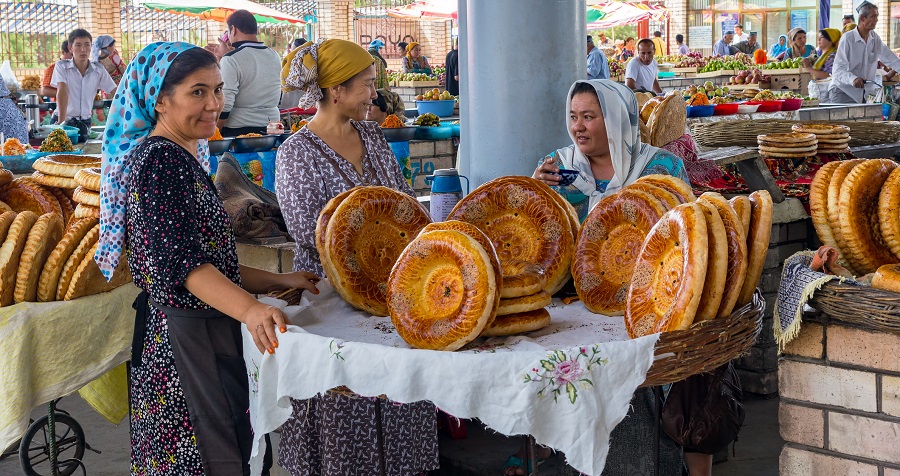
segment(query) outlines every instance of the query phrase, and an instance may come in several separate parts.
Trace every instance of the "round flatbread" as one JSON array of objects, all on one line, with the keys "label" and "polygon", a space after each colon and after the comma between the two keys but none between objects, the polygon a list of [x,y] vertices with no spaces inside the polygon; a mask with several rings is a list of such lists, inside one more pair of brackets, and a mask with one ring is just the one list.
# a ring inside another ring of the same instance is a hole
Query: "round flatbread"
[{"label": "round flatbread", "polygon": [[792,131],[800,133],[810,133],[818,135],[821,134],[835,134],[844,133],[849,134],[852,130],[848,127],[843,125],[827,124],[806,124],[798,123],[792,125]]},{"label": "round flatbread", "polygon": [[900,265],[896,264],[887,264],[878,268],[874,274],[870,285],[874,288],[900,293]]},{"label": "round flatbread", "polygon": [[84,168],[99,168],[102,160],[98,157],[83,155],[61,154],[38,158],[31,166],[36,170],[44,173],[50,175],[73,178],[78,171]]},{"label": "round flatbread", "polygon": [[17,213],[12,211],[7,211],[0,213],[0,245],[6,239],[9,229],[16,217]]},{"label": "round flatbread", "polygon": [[14,299],[15,303],[24,302],[32,302],[36,301],[37,290],[39,279],[47,259],[62,237],[64,229],[64,221],[59,215],[48,213],[39,217],[29,231],[19,262],[15,282]]},{"label": "round flatbread", "polygon": [[325,241],[326,255],[329,259],[321,260],[328,279],[341,296],[352,306],[378,316],[386,316],[388,311],[387,296],[388,280],[392,268],[403,250],[431,220],[415,198],[387,187],[358,187],[337,206],[327,225]]},{"label": "round flatbread", "polygon": [[315,234],[315,243],[319,256],[321,262],[327,259],[330,260],[325,251],[325,239],[328,223],[340,203],[348,196],[357,189],[351,188],[337,195],[329,200],[320,212],[316,223]]},{"label": "round flatbread", "polygon": [[[780,143],[776,141],[769,141],[757,140],[758,146],[764,146],[772,148],[779,148],[787,146],[783,143]],[[815,140],[810,141],[794,143],[790,144],[791,147],[796,147],[805,148],[817,146],[819,142]]]},{"label": "round flatbread", "polygon": [[895,168],[891,173],[881,189],[878,201],[878,214],[880,230],[884,241],[896,258],[900,259],[900,211],[900,177],[900,168]]},{"label": "round flatbread", "polygon": [[45,174],[39,171],[34,171],[31,177],[35,182],[47,187],[68,188],[73,188],[78,187],[78,185],[73,178]]},{"label": "round flatbread", "polygon": [[799,143],[805,143],[811,141],[816,140],[816,134],[792,132],[790,133],[778,133],[758,135],[757,137],[757,141],[765,141],[781,143],[787,146],[790,144]]},{"label": "round flatbread", "polygon": [[74,190],[73,197],[74,201],[78,203],[96,207],[100,207],[100,196],[98,192],[91,191],[79,186]]},{"label": "round flatbread", "polygon": [[843,238],[839,215],[839,203],[841,187],[852,168],[864,161],[864,159],[854,159],[839,162],[839,165],[835,169],[828,186],[827,205],[826,209],[828,214],[828,218],[834,239],[838,246],[836,247],[845,257],[850,270],[855,275],[860,275],[855,268],[854,264],[846,254],[846,249],[847,245]]},{"label": "round flatbread", "polygon": [[548,293],[544,291],[539,291],[538,293],[531,295],[512,298],[500,299],[499,305],[497,309],[497,317],[513,314],[532,311],[548,306],[551,302],[552,296]]},{"label": "round flatbread", "polygon": [[812,150],[805,152],[789,152],[785,153],[781,152],[768,152],[760,151],[760,156],[766,157],[779,158],[802,158],[811,157],[816,155],[817,150]]},{"label": "round flatbread", "polygon": [[490,237],[501,261],[515,259],[536,263],[544,269],[547,274],[546,291],[552,294],[561,289],[569,277],[569,269],[574,251],[574,238],[567,213],[546,191],[540,181],[526,177],[508,178],[502,177],[483,184],[461,200],[447,218],[473,223]]},{"label": "round flatbread", "polygon": [[828,217],[828,188],[835,171],[842,162],[834,161],[825,164],[817,171],[810,185],[810,193],[809,198],[810,208],[810,212],[814,227],[820,239],[824,245],[839,249],[838,243],[836,241]]},{"label": "round flatbread", "polygon": [[744,236],[748,237],[750,228],[751,216],[751,204],[748,196],[744,195],[737,195],[728,201],[740,219],[743,225]]},{"label": "round flatbread", "polygon": [[715,319],[723,298],[726,283],[729,264],[728,234],[723,221],[716,206],[706,201],[697,203],[702,207],[706,220],[708,244],[709,242],[707,271],[703,291],[694,322]]},{"label": "round flatbread", "polygon": [[799,147],[771,147],[761,145],[757,147],[761,154],[776,153],[796,154],[797,153],[815,153],[817,149],[817,146]]},{"label": "round flatbread", "polygon": [[641,247],[652,228],[668,209],[660,200],[648,193],[633,187],[627,187],[619,192],[603,198],[590,212],[585,220],[577,240],[575,256],[572,263],[572,274],[576,291],[586,308],[595,313],[610,315],[624,315],[628,290],[631,282],[634,265]]},{"label": "round flatbread", "polygon": [[5,185],[13,181],[14,179],[14,174],[10,170],[6,169],[0,169],[0,186]]},{"label": "round flatbread", "polygon": [[[99,225],[95,225],[87,232],[77,246],[65,261],[60,273],[56,291],[55,300],[60,301],[64,300],[66,294],[78,269],[82,262],[88,255],[90,251],[98,241],[100,228]],[[89,256],[93,259],[93,254]]]},{"label": "round flatbread", "polygon": [[[419,235],[402,251],[388,279],[387,303],[392,322],[401,338],[415,348],[454,351],[475,339],[493,319],[496,311],[496,298],[499,293],[499,285],[487,252],[473,237],[455,230],[437,230]],[[339,209],[334,218],[341,213]]]},{"label": "round flatbread", "polygon": [[546,287],[546,273],[539,265],[519,260],[507,260],[500,262],[501,267],[502,283],[501,298],[512,298],[530,295],[537,293]]},{"label": "round flatbread", "polygon": [[70,219],[72,219],[74,215],[75,205],[62,190],[62,189],[53,187],[46,189],[52,193],[59,203],[62,213],[63,223],[68,224]]},{"label": "round flatbread", "polygon": [[94,259],[98,245],[96,242],[88,251],[76,270],[64,297],[66,301],[110,291],[133,280],[126,260],[121,258],[109,281],[104,277]]},{"label": "round flatbread", "polygon": [[[842,250],[858,272],[864,275],[873,272],[885,264],[892,264],[900,262],[883,238],[879,221],[879,195],[885,182],[896,167],[896,163],[889,159],[869,159],[859,164],[850,171],[841,187],[838,205],[838,214],[841,231],[846,247]],[[894,214],[900,213],[896,208]]]},{"label": "round flatbread", "polygon": [[705,218],[700,204],[693,202],[680,205],[666,213],[651,230],[640,251],[628,295],[625,316],[625,324],[630,337],[635,338],[655,333],[688,328],[693,322],[702,294],[708,262],[708,237]]},{"label": "round flatbread", "polygon": [[28,178],[20,178],[0,188],[0,200],[6,203],[15,211],[19,212],[27,210],[33,212],[38,216],[52,212],[63,216],[62,208],[55,196],[44,187]]},{"label": "round flatbread", "polygon": [[94,207],[82,204],[77,204],[74,211],[73,219],[90,218],[95,218],[99,220],[100,214],[100,210],[98,207]]},{"label": "round flatbread", "polygon": [[716,318],[726,317],[730,315],[738,299],[747,271],[747,240],[743,230],[743,222],[727,200],[719,194],[714,192],[706,192],[697,200],[711,203],[717,209],[725,227],[727,247],[727,270],[724,289],[720,305],[716,312]]},{"label": "round flatbread", "polygon": [[648,183],[662,188],[673,194],[679,200],[679,204],[682,203],[692,202],[696,199],[689,184],[678,178],[670,175],[658,174],[653,174],[639,177],[634,183]]},{"label": "round flatbread", "polygon": [[822,137],[818,138],[818,143],[823,145],[830,144],[844,145],[849,143],[851,137],[844,135],[846,136],[837,137],[833,138],[829,137]]},{"label": "round flatbread", "polygon": [[10,227],[6,238],[0,248],[0,306],[8,306],[14,303],[15,282],[17,274],[19,262],[30,230],[38,218],[38,214],[28,211],[19,212]]},{"label": "round flatbread", "polygon": [[650,131],[650,145],[657,147],[663,147],[672,142],[676,141],[684,135],[687,115],[686,104],[681,95],[672,93],[666,96],[651,112],[647,125]]},{"label": "round flatbread", "polygon": [[543,308],[527,312],[508,315],[496,318],[491,325],[485,328],[481,335],[483,337],[496,337],[513,335],[536,331],[548,326],[551,322],[550,312]]},{"label": "round flatbread", "polygon": [[100,192],[101,172],[101,168],[84,168],[75,173],[74,180],[78,186],[81,186],[89,190],[97,192]]},{"label": "round flatbread", "polygon": [[677,206],[682,203],[676,195],[663,188],[648,182],[639,183],[635,182],[623,188],[625,189],[641,191],[653,197],[662,203],[666,210],[669,210]]},{"label": "round flatbread", "polygon": [[751,222],[750,231],[747,237],[748,241],[748,266],[746,276],[736,304],[739,307],[751,302],[758,283],[762,273],[769,244],[773,217],[773,203],[769,192],[765,190],[759,190],[750,194],[749,199],[751,203]]},{"label": "round flatbread", "polygon": [[36,292],[38,302],[48,302],[56,300],[60,276],[67,261],[90,230],[96,227],[99,219],[93,218],[74,219],[74,220],[66,230],[62,238],[53,249],[49,255],[41,271]]}]

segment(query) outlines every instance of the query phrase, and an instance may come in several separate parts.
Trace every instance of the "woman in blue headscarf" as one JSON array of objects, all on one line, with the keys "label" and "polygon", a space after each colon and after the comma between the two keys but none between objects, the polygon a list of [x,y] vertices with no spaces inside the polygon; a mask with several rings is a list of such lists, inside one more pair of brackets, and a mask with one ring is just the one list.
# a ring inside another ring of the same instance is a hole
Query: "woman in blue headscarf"
[{"label": "woman in blue headscarf", "polygon": [[208,173],[208,150],[206,138],[212,135],[223,104],[222,79],[215,56],[191,44],[159,42],[145,47],[128,67],[113,102],[103,140],[100,234],[95,260],[108,280],[121,265],[123,248],[135,283],[143,291],[135,302],[137,312],[132,357],[130,398],[131,414],[132,474],[186,475],[215,474],[247,474],[250,449],[249,391],[241,344],[241,323],[246,325],[260,352],[274,353],[277,343],[276,330],[285,331],[285,317],[279,309],[259,303],[251,294],[286,288],[304,288],[316,293],[315,276],[304,272],[277,274],[238,265],[232,227]]},{"label": "woman in blue headscarf", "polygon": [[776,44],[772,46],[772,48],[768,56],[771,58],[775,58],[785,52],[788,48],[787,44],[788,40],[787,35],[780,35]]}]

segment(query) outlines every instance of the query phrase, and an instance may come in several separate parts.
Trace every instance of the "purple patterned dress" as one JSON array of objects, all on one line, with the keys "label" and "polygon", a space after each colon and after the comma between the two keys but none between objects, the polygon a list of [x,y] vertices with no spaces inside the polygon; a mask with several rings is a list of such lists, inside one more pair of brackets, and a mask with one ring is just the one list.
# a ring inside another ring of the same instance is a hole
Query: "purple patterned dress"
[{"label": "purple patterned dress", "polygon": [[[188,274],[201,264],[210,263],[235,283],[240,284],[240,272],[231,226],[212,182],[195,158],[175,143],[159,137],[148,137],[131,155],[132,180],[128,186],[126,225],[126,253],[135,284],[148,293],[151,299],[165,306],[189,309],[210,309],[190,292],[183,286]],[[165,314],[150,306],[140,365],[132,364],[130,397],[131,411],[132,475],[203,475],[203,469],[184,395],[176,368]]]},{"label": "purple patterned dress", "polygon": [[[310,400],[292,400],[294,414],[282,427],[278,464],[295,476],[319,475],[324,476],[376,475],[381,473],[380,454],[384,455],[384,474],[391,476],[407,476],[438,468],[438,447],[434,404],[426,401],[401,406],[391,401],[328,393]],[[359,185],[381,185],[414,195],[376,122],[354,122],[366,149],[363,165],[364,174],[360,176],[352,164],[340,156],[315,134],[305,127],[290,137],[278,151],[276,166],[276,190],[288,230],[296,241],[294,270],[304,270],[325,276],[314,243],[316,221],[321,210],[330,199],[344,191]]]}]

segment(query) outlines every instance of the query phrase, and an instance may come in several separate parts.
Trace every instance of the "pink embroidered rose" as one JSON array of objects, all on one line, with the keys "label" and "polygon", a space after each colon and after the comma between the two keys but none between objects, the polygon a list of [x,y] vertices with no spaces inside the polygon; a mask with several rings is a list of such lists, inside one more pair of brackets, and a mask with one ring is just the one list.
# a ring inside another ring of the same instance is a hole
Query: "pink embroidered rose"
[{"label": "pink embroidered rose", "polygon": [[571,360],[566,360],[556,365],[554,372],[554,378],[560,385],[577,381],[581,377],[582,371],[581,367],[577,361],[578,360],[570,359]]}]

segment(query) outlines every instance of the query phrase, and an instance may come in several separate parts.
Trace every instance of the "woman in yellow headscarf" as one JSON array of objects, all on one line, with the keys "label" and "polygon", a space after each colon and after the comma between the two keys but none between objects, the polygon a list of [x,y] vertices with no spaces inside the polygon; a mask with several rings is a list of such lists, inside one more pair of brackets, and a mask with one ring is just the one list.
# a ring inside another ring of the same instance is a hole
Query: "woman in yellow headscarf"
[{"label": "woman in yellow headscarf", "polygon": [[432,74],[432,70],[426,57],[421,54],[421,45],[417,42],[411,42],[406,47],[407,54],[402,59],[402,67],[404,73],[419,73]]},{"label": "woman in yellow headscarf", "polygon": [[831,76],[832,67],[840,38],[842,34],[838,29],[832,28],[827,28],[819,31],[817,39],[818,57],[814,60],[808,57],[803,59],[803,65],[807,69],[814,79],[819,80],[825,79]]},{"label": "woman in yellow headscarf", "polygon": [[[304,91],[299,103],[302,108],[317,107],[317,112],[308,124],[292,135],[278,150],[275,188],[288,230],[296,242],[293,268],[325,276],[315,244],[315,231],[318,215],[328,201],[340,193],[359,185],[378,185],[392,188],[415,197],[377,123],[364,120],[376,96],[374,59],[366,50],[350,41],[332,39],[303,45],[290,53],[283,64],[282,79],[285,89]],[[438,446],[434,405],[427,402],[398,405],[388,401],[329,392],[309,400],[292,402],[295,414],[282,426],[279,464],[293,474],[332,476],[355,474],[379,474],[381,463],[388,474],[416,474],[438,468]],[[379,462],[381,436],[383,442],[383,462]],[[382,436],[376,425],[382,425]]]}]

